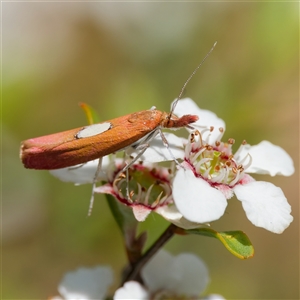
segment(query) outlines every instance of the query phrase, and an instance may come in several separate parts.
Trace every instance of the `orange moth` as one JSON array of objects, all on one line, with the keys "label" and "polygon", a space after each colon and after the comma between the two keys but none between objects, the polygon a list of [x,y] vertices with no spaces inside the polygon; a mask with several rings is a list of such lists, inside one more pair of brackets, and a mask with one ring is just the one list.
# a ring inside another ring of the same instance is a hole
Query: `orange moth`
[{"label": "orange moth", "polygon": [[171,128],[190,127],[191,124],[198,120],[198,116],[194,115],[185,115],[179,118],[173,114],[176,104],[180,99],[187,84],[211,52],[216,44],[211,49],[187,80],[182,88],[178,97],[174,102],[170,113],[162,112],[158,110],[154,107],[150,109],[126,115],[107,121],[78,128],[62,132],[26,140],[21,143],[20,157],[23,163],[26,168],[43,170],[50,170],[73,166],[87,162],[124,149],[130,146],[136,147],[140,153],[134,158],[134,162],[143,154],[149,145],[150,141],[160,132],[164,145],[169,146],[161,130],[163,128]]},{"label": "orange moth", "polygon": [[186,115],[179,118],[173,115],[155,109],[151,109],[134,113],[104,122],[41,137],[29,139],[21,143],[21,158],[25,168],[49,170],[73,166],[93,160],[118,151],[135,144],[139,146],[139,140],[144,139],[143,143],[147,143],[163,128],[175,128],[184,127],[198,120],[198,116],[194,115]]}]

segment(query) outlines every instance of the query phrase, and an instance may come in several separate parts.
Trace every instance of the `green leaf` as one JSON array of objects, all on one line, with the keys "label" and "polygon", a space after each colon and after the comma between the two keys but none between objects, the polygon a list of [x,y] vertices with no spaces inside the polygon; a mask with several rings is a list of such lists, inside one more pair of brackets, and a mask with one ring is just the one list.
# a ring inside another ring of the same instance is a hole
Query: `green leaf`
[{"label": "green leaf", "polygon": [[116,222],[124,235],[126,231],[130,229],[134,231],[135,231],[138,225],[138,223],[133,214],[132,209],[117,201],[112,195],[106,194],[105,197],[106,195],[107,202]]},{"label": "green leaf", "polygon": [[215,238],[222,242],[223,244],[232,254],[241,259],[246,259],[254,257],[254,248],[249,238],[244,232],[240,231],[232,231],[218,232],[212,229],[208,228],[196,228],[198,229],[185,230],[186,233],[193,234],[201,235]]}]

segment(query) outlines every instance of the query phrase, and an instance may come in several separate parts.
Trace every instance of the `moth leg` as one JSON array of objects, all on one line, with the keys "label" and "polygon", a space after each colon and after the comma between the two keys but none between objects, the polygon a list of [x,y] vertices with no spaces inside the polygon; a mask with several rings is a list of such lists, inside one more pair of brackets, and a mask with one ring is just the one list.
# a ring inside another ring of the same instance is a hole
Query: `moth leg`
[{"label": "moth leg", "polygon": [[138,145],[136,149],[141,151],[137,154],[137,156],[132,159],[119,173],[117,177],[121,175],[124,172],[126,172],[126,180],[127,184],[126,189],[126,195],[128,199],[130,199],[129,190],[129,173],[128,171],[131,166],[141,157],[148,148],[150,146],[149,143],[145,143],[145,144]]},{"label": "moth leg", "polygon": [[150,143],[158,133],[160,130],[161,129],[157,129],[147,136],[147,138],[143,140],[140,144],[136,144],[134,148],[136,149],[134,150],[139,150],[138,154],[128,163],[126,165],[118,174],[117,177],[119,177],[122,173],[126,172],[126,182],[127,180],[126,195],[128,199],[130,199],[129,188],[129,175],[128,171],[131,166],[140,158],[149,147],[150,145]]},{"label": "moth leg", "polygon": [[94,201],[94,190],[96,187],[96,185],[97,179],[102,167],[102,158],[103,157],[99,158],[97,169],[94,176],[92,188],[92,195],[91,195],[89,207],[88,212],[88,216],[90,216],[92,212]]},{"label": "moth leg", "polygon": [[180,164],[173,154],[170,148],[167,140],[161,129],[158,129],[160,135],[162,140],[163,144],[167,149],[172,158],[179,167]]}]

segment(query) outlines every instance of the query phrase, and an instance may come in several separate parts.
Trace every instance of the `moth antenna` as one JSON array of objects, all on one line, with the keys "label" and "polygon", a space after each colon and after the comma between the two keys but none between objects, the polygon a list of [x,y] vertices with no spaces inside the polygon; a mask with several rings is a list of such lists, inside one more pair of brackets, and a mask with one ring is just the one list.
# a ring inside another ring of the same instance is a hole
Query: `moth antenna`
[{"label": "moth antenna", "polygon": [[217,43],[217,41],[216,41],[210,50],[203,59],[200,63],[195,69],[186,81],[181,89],[179,94],[175,101],[173,103],[170,114],[169,115],[169,119],[171,119],[171,115],[172,115],[174,110],[176,106],[178,101],[180,100],[185,89],[187,85],[192,78],[196,73],[198,70],[203,64],[208,57],[214,49]]}]

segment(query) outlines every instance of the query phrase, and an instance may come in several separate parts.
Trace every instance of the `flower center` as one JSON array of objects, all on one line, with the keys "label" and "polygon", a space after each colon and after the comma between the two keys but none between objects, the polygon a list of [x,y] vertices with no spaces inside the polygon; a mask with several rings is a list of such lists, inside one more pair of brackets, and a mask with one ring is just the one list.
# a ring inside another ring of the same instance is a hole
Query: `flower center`
[{"label": "flower center", "polygon": [[170,179],[170,174],[167,168],[157,167],[158,168],[151,167],[147,167],[142,164],[135,164],[128,169],[128,174],[125,173],[121,176],[117,178],[113,178],[113,188],[115,195],[120,201],[129,206],[138,205],[146,206],[147,208],[154,209],[159,206],[168,204],[172,202],[172,193]]},{"label": "flower center", "polygon": [[[201,132],[195,131],[190,136],[185,155],[187,162],[191,164],[196,176],[200,176],[207,181],[213,186],[220,184],[224,184],[231,187],[241,180],[244,175],[245,168],[242,164],[238,164],[232,153],[232,146],[235,142],[234,139],[229,139],[227,143],[216,141],[214,145],[211,145],[202,140]],[[223,130],[219,131],[223,133]]]}]

